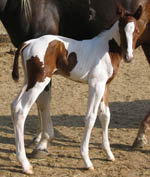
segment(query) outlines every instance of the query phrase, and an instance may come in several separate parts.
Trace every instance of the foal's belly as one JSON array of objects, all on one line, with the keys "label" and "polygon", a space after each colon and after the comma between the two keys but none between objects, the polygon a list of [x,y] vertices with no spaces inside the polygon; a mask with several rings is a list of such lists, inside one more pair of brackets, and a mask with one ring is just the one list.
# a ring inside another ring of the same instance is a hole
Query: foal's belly
[{"label": "foal's belly", "polygon": [[74,68],[71,72],[69,78],[70,79],[74,81],[84,83],[88,83],[89,70],[86,70],[81,67],[78,67],[78,66]]}]

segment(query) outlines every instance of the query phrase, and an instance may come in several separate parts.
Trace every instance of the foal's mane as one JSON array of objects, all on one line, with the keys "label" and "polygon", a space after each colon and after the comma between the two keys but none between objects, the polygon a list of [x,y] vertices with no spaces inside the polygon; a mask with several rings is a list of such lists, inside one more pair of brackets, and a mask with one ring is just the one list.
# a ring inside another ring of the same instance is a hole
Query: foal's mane
[{"label": "foal's mane", "polygon": [[28,21],[31,17],[31,5],[30,0],[21,0],[21,12],[24,13],[25,19]]}]

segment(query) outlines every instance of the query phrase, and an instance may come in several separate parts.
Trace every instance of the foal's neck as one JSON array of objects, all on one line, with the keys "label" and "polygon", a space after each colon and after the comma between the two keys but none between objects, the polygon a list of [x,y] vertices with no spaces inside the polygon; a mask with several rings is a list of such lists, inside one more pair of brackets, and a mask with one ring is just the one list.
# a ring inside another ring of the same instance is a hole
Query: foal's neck
[{"label": "foal's neck", "polygon": [[114,39],[118,45],[119,47],[120,45],[120,41],[119,26],[119,21],[116,21],[115,25],[114,23],[113,26],[111,28],[105,31],[104,32],[99,34],[96,38],[101,40],[100,41],[104,42],[109,43],[110,40]]}]

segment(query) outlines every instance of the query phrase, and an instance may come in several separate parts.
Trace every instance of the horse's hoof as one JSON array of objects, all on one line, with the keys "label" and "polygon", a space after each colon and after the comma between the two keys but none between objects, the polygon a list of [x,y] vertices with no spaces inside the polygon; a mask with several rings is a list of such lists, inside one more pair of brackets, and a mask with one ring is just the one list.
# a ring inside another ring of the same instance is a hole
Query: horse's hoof
[{"label": "horse's hoof", "polygon": [[49,153],[48,152],[46,149],[42,150],[38,149],[34,149],[31,154],[30,157],[31,158],[39,159],[43,159],[47,157]]},{"label": "horse's hoof", "polygon": [[147,139],[145,138],[146,139],[136,138],[132,146],[134,148],[143,148],[147,143]]},{"label": "horse's hoof", "polygon": [[23,171],[24,173],[30,175],[34,174],[33,169],[33,167],[31,165],[30,168],[27,170]]},{"label": "horse's hoof", "polygon": [[114,156],[113,158],[108,158],[108,161],[110,161],[114,162],[115,160]]},{"label": "horse's hoof", "polygon": [[89,172],[90,171],[94,171],[94,167],[92,166],[90,167],[88,167]]},{"label": "horse's hoof", "polygon": [[115,160],[115,158],[113,158],[110,160],[114,162]]}]

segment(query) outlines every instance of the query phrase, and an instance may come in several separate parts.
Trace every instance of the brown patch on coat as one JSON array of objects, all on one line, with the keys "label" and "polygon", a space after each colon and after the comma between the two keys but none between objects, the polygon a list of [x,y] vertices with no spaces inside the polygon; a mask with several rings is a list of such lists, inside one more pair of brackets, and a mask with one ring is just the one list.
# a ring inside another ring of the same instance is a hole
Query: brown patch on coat
[{"label": "brown patch on coat", "polygon": [[112,76],[108,79],[107,84],[106,82],[105,92],[101,101],[101,102],[104,101],[105,105],[108,106],[109,106],[109,85],[110,83],[114,78],[118,71],[120,63],[122,58],[121,53],[121,49],[118,45],[116,41],[113,39],[109,41],[109,51],[108,51],[111,61],[113,68],[113,72]]},{"label": "brown patch on coat", "polygon": [[28,85],[27,90],[33,87],[36,83],[37,82],[43,82],[46,77],[50,77],[51,78],[53,73],[57,70],[57,73],[62,74],[60,75],[70,76],[70,73],[77,63],[77,57],[75,52],[71,52],[67,57],[68,52],[65,48],[64,44],[61,42],[57,40],[53,40],[55,41],[50,42],[45,53],[44,59],[44,63],[40,61],[40,60],[37,56],[35,57],[30,57],[32,58],[27,61],[27,67],[28,81]]},{"label": "brown patch on coat", "polygon": [[104,94],[102,98],[101,102],[104,102],[107,107],[109,106],[109,83],[106,84],[106,85]]},{"label": "brown patch on coat", "polygon": [[107,82],[108,83],[112,81],[116,74],[117,74],[120,63],[122,58],[121,55],[121,49],[118,45],[114,39],[113,39],[109,41],[109,53],[111,61],[113,68],[113,73],[111,77]]},{"label": "brown patch on coat", "polygon": [[77,57],[75,52],[71,52],[67,57],[68,52],[65,48],[63,42],[57,40],[53,40],[55,41],[50,42],[45,55],[45,59],[44,63],[47,76],[51,77],[54,70],[57,69],[57,74],[61,74],[66,76],[70,76],[70,73],[73,69],[77,63]]},{"label": "brown patch on coat", "polygon": [[114,39],[113,39],[109,41],[109,53],[111,61],[113,68],[113,72],[112,76],[108,79],[105,89],[105,92],[101,101],[101,102],[104,101],[105,105],[108,106],[109,106],[109,85],[111,81],[112,81],[116,74],[117,74],[120,63],[122,57],[121,56],[121,49],[118,45]]},{"label": "brown patch on coat", "polygon": [[66,60],[64,57],[60,56],[58,58],[56,64],[58,71],[57,73],[67,76],[70,76],[70,73],[73,69],[77,63],[77,57],[75,52],[71,52],[68,56]]},{"label": "brown patch on coat", "polygon": [[108,79],[106,86],[104,95],[101,101],[101,102],[104,101],[105,105],[108,106],[109,106],[109,85],[110,83],[114,78],[118,71],[120,63],[122,58],[121,53],[121,49],[118,45],[116,41],[113,39],[109,41],[109,51],[108,51],[111,61],[113,68],[113,72],[112,76]]},{"label": "brown patch on coat", "polygon": [[50,42],[47,48],[44,58],[44,69],[46,73],[46,77],[47,76],[51,78],[53,73],[56,69],[56,64],[58,56],[59,58],[60,52],[61,50],[61,55],[65,56],[66,55],[66,51],[62,49],[64,48],[63,47],[59,41],[55,40],[51,42]]},{"label": "brown patch on coat", "polygon": [[46,76],[44,70],[43,64],[37,56],[33,57],[32,55],[31,59],[27,60],[27,68],[28,82],[27,91],[35,85],[37,81],[39,82],[43,82]]}]

